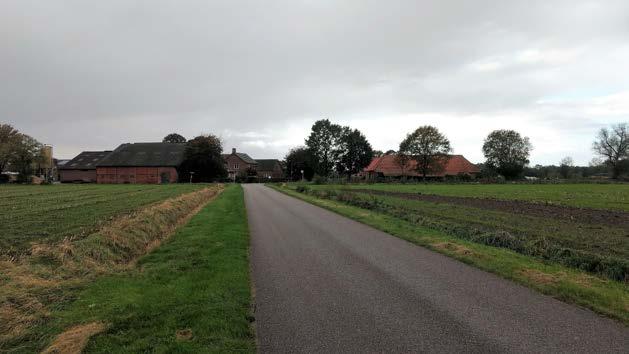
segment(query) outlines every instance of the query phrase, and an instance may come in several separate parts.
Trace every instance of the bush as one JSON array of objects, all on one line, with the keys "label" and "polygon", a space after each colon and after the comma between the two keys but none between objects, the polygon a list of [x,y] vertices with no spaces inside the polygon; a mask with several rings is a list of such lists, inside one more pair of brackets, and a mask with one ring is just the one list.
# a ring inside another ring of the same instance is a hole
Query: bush
[{"label": "bush", "polygon": [[296,191],[300,193],[308,193],[309,189],[308,186],[303,185],[299,185],[296,187]]},{"label": "bush", "polygon": [[0,184],[2,184],[9,183],[10,179],[10,176],[5,174],[0,174]]},{"label": "bush", "polygon": [[327,183],[328,181],[327,177],[316,175],[315,175],[313,179],[313,184],[318,185],[328,184]]}]

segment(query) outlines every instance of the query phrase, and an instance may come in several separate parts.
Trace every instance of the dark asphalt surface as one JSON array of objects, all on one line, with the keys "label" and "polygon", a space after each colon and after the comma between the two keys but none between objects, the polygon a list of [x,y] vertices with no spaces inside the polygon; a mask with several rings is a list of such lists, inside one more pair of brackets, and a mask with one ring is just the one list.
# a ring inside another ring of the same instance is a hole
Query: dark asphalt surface
[{"label": "dark asphalt surface", "polygon": [[256,306],[255,320],[260,353],[315,352],[328,353],[351,352],[477,352],[594,353],[629,352],[629,329],[612,320],[601,317],[590,311],[566,304],[513,283],[320,208],[282,194],[263,185],[244,185],[252,243],[251,257]]}]

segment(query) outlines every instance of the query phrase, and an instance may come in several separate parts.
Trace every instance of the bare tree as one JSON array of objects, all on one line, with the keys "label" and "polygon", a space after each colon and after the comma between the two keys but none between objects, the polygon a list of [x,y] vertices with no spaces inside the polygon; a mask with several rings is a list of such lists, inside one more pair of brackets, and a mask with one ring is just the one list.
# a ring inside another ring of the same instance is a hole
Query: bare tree
[{"label": "bare tree", "polygon": [[627,159],[629,151],[629,144],[628,127],[626,123],[623,123],[612,126],[611,128],[602,128],[599,132],[593,144],[593,151],[598,154],[611,169],[613,178],[618,178],[622,173],[625,167],[624,160]]}]

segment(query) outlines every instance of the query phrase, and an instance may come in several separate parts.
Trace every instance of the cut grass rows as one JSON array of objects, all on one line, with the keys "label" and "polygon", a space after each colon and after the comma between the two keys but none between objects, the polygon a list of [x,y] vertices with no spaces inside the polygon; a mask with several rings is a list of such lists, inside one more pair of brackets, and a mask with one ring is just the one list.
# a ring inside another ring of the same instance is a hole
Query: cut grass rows
[{"label": "cut grass rows", "polygon": [[76,291],[99,276],[127,270],[140,257],[159,245],[161,241],[172,235],[176,228],[184,224],[223,189],[221,185],[213,185],[206,188],[139,209],[111,220],[95,232],[77,239],[65,239],[60,242],[48,242],[44,239],[31,247],[30,252],[17,258],[0,255],[0,335],[0,352],[6,347],[12,348],[22,342],[30,342],[39,337],[38,333],[31,330],[38,323],[47,322],[50,318],[50,309],[70,303],[76,296]]},{"label": "cut grass rows", "polygon": [[446,232],[422,226],[376,210],[370,210],[353,206],[337,200],[322,199],[315,196],[297,192],[291,188],[276,186],[271,186],[282,192],[338,213],[379,229],[411,242],[445,254],[482,269],[489,271],[565,301],[586,307],[629,324],[629,288],[628,284],[593,276],[581,271],[531,257],[503,248],[493,247],[458,238]]},{"label": "cut grass rows", "polygon": [[161,186],[149,185],[68,185],[38,186],[0,186],[0,207],[3,211],[0,215],[0,255],[10,254],[14,255],[27,252],[31,242],[52,242],[61,240],[65,237],[79,237],[97,229],[104,223],[114,217],[153,203],[204,188],[206,186],[181,184]]},{"label": "cut grass rows", "polygon": [[[99,333],[86,332],[84,336],[95,335],[86,343],[85,352],[119,353],[124,352],[254,352],[255,344],[251,321],[248,251],[249,246],[248,225],[241,186],[229,186],[213,201],[208,204],[184,226],[158,248],[138,261],[135,267],[123,273],[101,277],[78,293],[76,301],[54,309],[51,315],[52,321],[35,329],[44,340],[34,343],[22,343],[19,351],[29,352],[43,349],[44,344],[53,342],[53,338],[69,329],[97,328]],[[67,348],[77,339],[61,336],[54,342],[55,348]]]}]

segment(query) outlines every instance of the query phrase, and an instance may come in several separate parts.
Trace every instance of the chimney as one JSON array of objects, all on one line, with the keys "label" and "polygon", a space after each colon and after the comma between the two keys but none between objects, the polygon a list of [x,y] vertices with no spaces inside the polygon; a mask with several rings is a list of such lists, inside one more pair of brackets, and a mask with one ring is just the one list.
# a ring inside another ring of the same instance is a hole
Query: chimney
[{"label": "chimney", "polygon": [[236,154],[236,148],[232,148],[232,154]]}]

